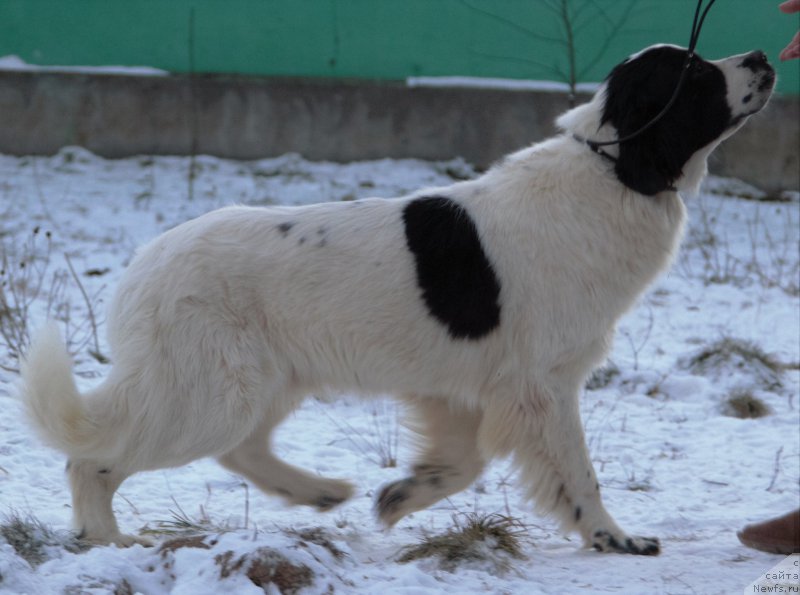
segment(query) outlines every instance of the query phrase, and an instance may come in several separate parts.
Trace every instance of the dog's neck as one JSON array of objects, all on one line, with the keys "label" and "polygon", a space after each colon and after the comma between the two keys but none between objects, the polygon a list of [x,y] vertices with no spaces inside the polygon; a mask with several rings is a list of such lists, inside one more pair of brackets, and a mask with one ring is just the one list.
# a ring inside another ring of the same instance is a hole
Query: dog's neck
[{"label": "dog's neck", "polygon": [[[618,162],[618,157],[608,152],[605,147],[592,140],[587,139],[576,133],[572,133],[572,138],[576,141],[588,147],[593,152],[616,165]],[[671,185],[664,188],[662,191],[671,192],[676,192],[679,190],[674,186]]]},{"label": "dog's neck", "polygon": [[614,163],[618,161],[617,157],[611,154],[595,141],[586,138],[574,132],[571,137],[578,142],[587,146],[591,150],[602,157]]}]

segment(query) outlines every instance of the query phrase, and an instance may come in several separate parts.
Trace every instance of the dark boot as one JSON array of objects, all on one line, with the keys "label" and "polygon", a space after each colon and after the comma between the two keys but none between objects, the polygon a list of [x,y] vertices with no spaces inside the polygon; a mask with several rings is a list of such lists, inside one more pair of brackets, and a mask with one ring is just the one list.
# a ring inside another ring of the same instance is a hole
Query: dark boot
[{"label": "dark boot", "polygon": [[800,552],[800,509],[784,515],[761,523],[749,525],[737,533],[740,541],[748,547],[771,553],[787,555]]}]

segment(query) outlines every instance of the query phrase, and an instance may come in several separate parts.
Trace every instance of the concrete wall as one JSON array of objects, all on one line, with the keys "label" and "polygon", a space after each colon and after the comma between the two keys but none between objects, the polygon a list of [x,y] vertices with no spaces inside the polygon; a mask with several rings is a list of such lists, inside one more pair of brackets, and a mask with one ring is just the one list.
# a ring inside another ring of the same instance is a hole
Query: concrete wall
[{"label": "concrete wall", "polygon": [[[113,158],[139,154],[206,154],[247,160],[295,151],[313,160],[345,161],[389,157],[444,159],[459,156],[484,167],[502,155],[552,134],[554,117],[569,107],[566,95],[556,92],[410,87],[397,83],[353,83],[315,79],[272,79],[219,76],[183,76],[151,77],[43,72],[0,72],[0,152],[14,154],[50,154],[67,145],[80,145],[100,155]],[[800,118],[798,98],[779,97],[714,154],[711,164],[712,172],[741,178],[769,191],[800,188],[800,160],[798,145]]]}]

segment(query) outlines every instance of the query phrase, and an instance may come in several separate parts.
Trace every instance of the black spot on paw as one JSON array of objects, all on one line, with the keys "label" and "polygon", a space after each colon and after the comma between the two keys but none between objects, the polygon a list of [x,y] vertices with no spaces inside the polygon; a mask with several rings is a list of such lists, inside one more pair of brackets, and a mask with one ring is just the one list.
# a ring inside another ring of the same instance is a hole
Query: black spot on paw
[{"label": "black spot on paw", "polygon": [[395,490],[383,494],[378,503],[378,508],[381,513],[394,509],[403,502],[408,499],[408,493],[402,490]]},{"label": "black spot on paw", "polygon": [[330,496],[332,495],[322,495],[314,502],[314,506],[321,511],[325,511],[330,509],[344,502],[345,498]]},{"label": "black spot on paw", "polygon": [[484,337],[500,325],[500,285],[494,269],[484,250],[474,222],[466,210],[452,199],[434,196],[415,199],[404,208],[403,217],[407,245],[415,260],[417,279],[425,303],[431,315],[446,327],[452,338],[476,340]]},{"label": "black spot on paw", "polygon": [[98,474],[109,474],[111,470],[107,468],[102,468],[98,470]]},{"label": "black spot on paw", "polygon": [[435,470],[427,471],[419,477],[420,482],[432,487],[435,488],[441,487],[443,483],[443,479],[442,475],[439,471]]},{"label": "black spot on paw", "polygon": [[574,513],[574,518],[575,522],[579,522],[582,516],[582,510],[580,506],[576,506]]},{"label": "black spot on paw", "polygon": [[413,487],[416,483],[415,479],[409,478],[385,486],[381,491],[376,501],[376,506],[380,516],[396,508],[410,497],[409,488]]},{"label": "black spot on paw", "polygon": [[452,467],[448,465],[420,464],[413,467],[413,469],[416,479],[434,488],[439,488],[443,486],[446,477],[453,477],[458,475],[457,471]]},{"label": "black spot on paw", "polygon": [[628,551],[632,551],[635,549],[633,540],[631,538],[627,538],[626,541],[626,550]]},{"label": "black spot on paw", "polygon": [[624,553],[638,555],[658,555],[660,552],[660,545],[658,539],[654,538],[630,537],[626,537],[624,543],[620,543],[609,531],[600,530],[595,533],[593,546],[595,550],[606,552]]},{"label": "black spot on paw", "polygon": [[614,551],[619,552],[624,551],[620,544],[610,532],[602,530],[595,532],[594,536],[597,541],[593,546],[596,549],[600,551]]},{"label": "black spot on paw", "polygon": [[[630,545],[629,553],[640,555],[658,555],[660,552],[660,544],[657,538],[638,538],[634,541],[629,539],[632,543]],[[640,542],[637,545],[636,541]]]}]

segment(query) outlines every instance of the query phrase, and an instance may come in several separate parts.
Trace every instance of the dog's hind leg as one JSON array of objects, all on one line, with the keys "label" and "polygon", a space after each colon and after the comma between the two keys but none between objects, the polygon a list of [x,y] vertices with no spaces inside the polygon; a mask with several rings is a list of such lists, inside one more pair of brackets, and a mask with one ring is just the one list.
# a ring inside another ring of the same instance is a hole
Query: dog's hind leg
[{"label": "dog's hind leg", "polygon": [[232,471],[243,476],[263,491],[281,496],[293,504],[314,506],[321,511],[328,510],[348,499],[352,495],[353,489],[352,485],[346,481],[319,477],[281,461],[270,450],[270,436],[272,431],[286,415],[269,417],[262,421],[253,433],[236,447],[218,458],[221,464]]},{"label": "dog's hind leg", "polygon": [[149,539],[120,533],[112,508],[113,495],[129,474],[118,468],[93,461],[75,460],[68,463],[67,468],[72,495],[73,517],[73,524],[79,539],[98,544],[106,544],[113,543],[120,546],[128,546],[138,543],[144,545],[152,545]]},{"label": "dog's hind leg", "polygon": [[444,498],[468,487],[483,470],[485,463],[477,448],[477,435],[482,413],[454,407],[446,399],[424,398],[409,398],[408,401],[412,408],[412,418],[409,424],[410,428],[417,432],[424,444],[413,468],[413,475],[385,486],[377,497],[376,508],[379,519],[388,526],[392,526],[404,516],[412,512],[423,509]]}]

